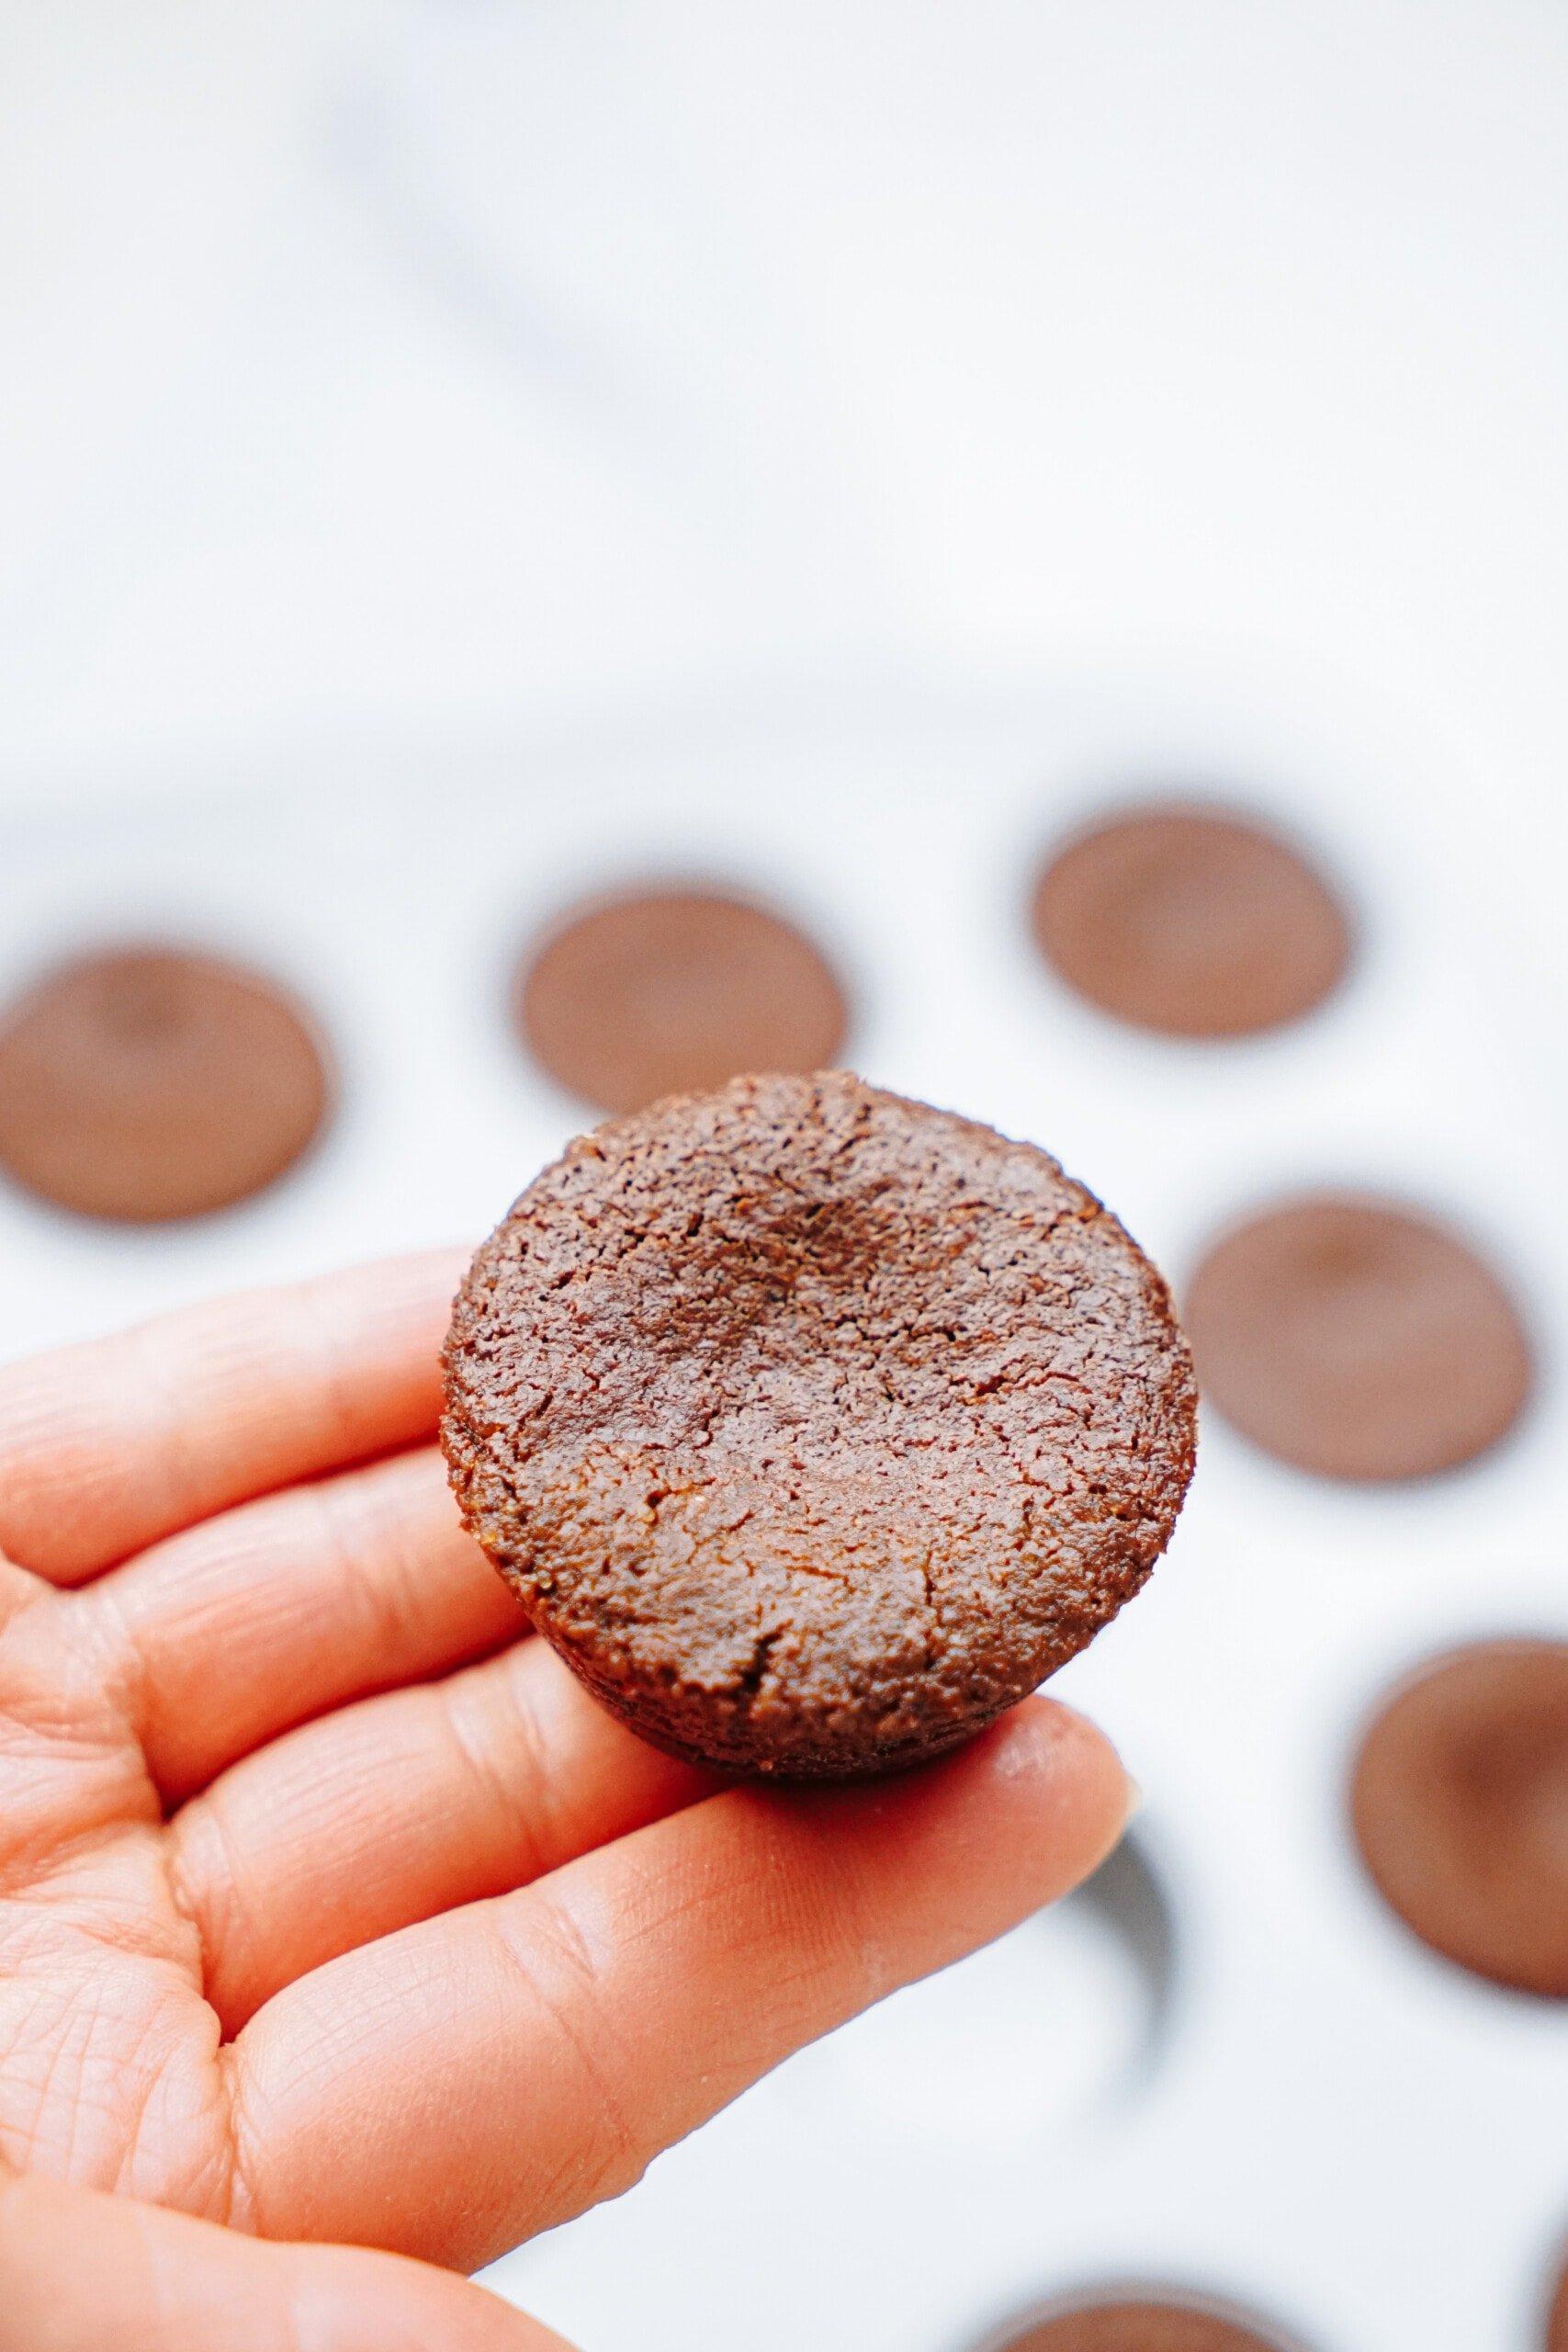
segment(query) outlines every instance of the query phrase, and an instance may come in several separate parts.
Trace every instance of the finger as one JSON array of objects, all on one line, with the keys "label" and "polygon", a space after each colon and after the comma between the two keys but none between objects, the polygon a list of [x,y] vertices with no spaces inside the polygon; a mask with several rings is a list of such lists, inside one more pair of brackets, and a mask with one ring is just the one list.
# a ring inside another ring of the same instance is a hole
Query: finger
[{"label": "finger", "polygon": [[504,1892],[712,1792],[713,1778],[658,1753],[620,1726],[586,1693],[544,1643],[529,1641],[445,1681],[387,1694],[310,1724],[236,1766],[173,1818],[169,1857],[184,1910],[197,1921],[208,1962],[204,1990],[230,2036],[276,1990],[338,1954],[457,1905]]},{"label": "finger", "polygon": [[182,1311],[114,1337],[0,1368],[0,1551],[59,1584],[75,1584],[179,1527],[279,1485],[418,1441],[434,1429],[439,1400],[439,1351],[463,1258],[443,1251],[356,1269],[288,1289],[252,1293]]},{"label": "finger", "polygon": [[150,1771],[169,1803],[203,1785],[228,1763],[297,1723],[372,1690],[446,1669],[527,1630],[522,1609],[461,1526],[438,1453],[427,1448],[248,1503],[166,1540],[96,1582],[70,1605],[90,1619],[105,1619],[130,1646],[137,1663],[138,1725]]},{"label": "finger", "polygon": [[164,2209],[25,2176],[0,2180],[0,2352],[570,2352],[562,2339],[473,2285],[416,2262],[348,2246],[266,2244]]},{"label": "finger", "polygon": [[248,2220],[269,2234],[354,2236],[468,2267],[633,2181],[651,2157],[792,2051],[872,2002],[993,1937],[1086,1875],[1115,1841],[1127,1812],[1126,1781],[1111,1748],[1089,1724],[1052,1702],[1032,1701],[948,1762],[880,1784],[811,1793],[730,1790],[575,1862],[529,1889],[434,1919],[332,1962],[271,2000],[227,2051],[238,2162]]}]

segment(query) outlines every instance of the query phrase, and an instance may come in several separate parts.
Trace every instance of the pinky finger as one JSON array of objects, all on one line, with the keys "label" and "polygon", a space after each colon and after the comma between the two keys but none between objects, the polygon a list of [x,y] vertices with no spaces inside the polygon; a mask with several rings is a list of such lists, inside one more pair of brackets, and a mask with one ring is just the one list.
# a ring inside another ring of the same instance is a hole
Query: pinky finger
[{"label": "pinky finger", "polygon": [[413,2260],[347,2246],[267,2243],[166,2210],[30,2177],[0,2175],[0,2352],[570,2352],[559,2337],[467,2281]]}]

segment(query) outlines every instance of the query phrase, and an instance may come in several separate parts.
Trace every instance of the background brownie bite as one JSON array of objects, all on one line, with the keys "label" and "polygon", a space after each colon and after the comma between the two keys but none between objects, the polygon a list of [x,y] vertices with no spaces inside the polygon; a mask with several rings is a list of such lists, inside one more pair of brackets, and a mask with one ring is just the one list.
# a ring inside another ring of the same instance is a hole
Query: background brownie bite
[{"label": "background brownie bite", "polygon": [[1279,2335],[1263,2334],[1238,2316],[1198,2301],[1138,2295],[1076,2301],[1055,2312],[1021,2322],[1017,2330],[987,2339],[979,2352],[1286,2352]]},{"label": "background brownie bite", "polygon": [[1324,1194],[1282,1201],[1230,1229],[1208,1250],[1189,1286],[1183,1310],[1204,1396],[1249,1439],[1289,1464],[1326,1476],[1366,1483],[1411,1478],[1459,1467],[1501,1440],[1523,1412],[1533,1376],[1529,1345],[1517,1310],[1499,1279],[1465,1242],[1426,1216],[1401,1204],[1364,1196]]},{"label": "background brownie bite", "polygon": [[1351,943],[1348,917],[1335,893],[1301,853],[1256,821],[1222,808],[1174,801],[1126,809],[1082,831],[1054,854],[1039,878],[1031,909],[1035,940],[1047,961],[1077,992],[1126,1023],[1193,1039],[1237,1036],[1278,1026],[1303,1015],[1336,989],[1348,963]]},{"label": "background brownie bite", "polygon": [[1194,1408],[1190,1363],[1162,1281],[1114,1218],[1043,1152],[972,1123],[831,1074],[739,1080],[714,1095],[672,1100],[581,1140],[532,1184],[473,1262],[448,1335],[444,1441],[464,1520],[566,1660],[633,1728],[669,1748],[736,1770],[828,1776],[888,1769],[941,1750],[976,1730],[1082,1646],[1143,1581],[1168,1537],[1191,1471]]},{"label": "background brownie bite", "polygon": [[849,1014],[841,984],[818,947],[781,914],[748,899],[705,889],[643,889],[606,898],[570,913],[531,952],[517,979],[516,1008],[520,1032],[537,1061],[567,1090],[605,1112],[628,1113],[672,1092],[708,1090],[746,1070],[807,1071],[835,1061],[843,1046]]},{"label": "background brownie bite", "polygon": [[1509,1640],[1472,1645],[1429,1663],[1393,1693],[1367,1732],[1354,1765],[1351,1817],[1363,1861],[1383,1897],[1421,1939],[1459,1964],[1506,1986],[1557,1998],[1568,1997],[1568,1641]]},{"label": "background brownie bite", "polygon": [[1568,2352],[1568,2259],[1565,2259],[1557,2280],[1547,2318],[1543,2352]]},{"label": "background brownie bite", "polygon": [[147,945],[84,956],[42,977],[0,1015],[0,1163],[20,1184],[61,1206],[96,1217],[136,1224],[197,1216],[245,1199],[281,1175],[311,1144],[326,1114],[331,1087],[323,1047],[300,1007],[274,981],[211,955]]}]

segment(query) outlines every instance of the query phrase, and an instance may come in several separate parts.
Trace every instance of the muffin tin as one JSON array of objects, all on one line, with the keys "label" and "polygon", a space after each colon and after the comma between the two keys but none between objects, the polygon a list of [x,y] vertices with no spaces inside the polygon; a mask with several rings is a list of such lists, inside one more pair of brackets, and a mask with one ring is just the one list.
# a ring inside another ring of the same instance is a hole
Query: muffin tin
[{"label": "muffin tin", "polygon": [[[243,1207],[155,1232],[92,1227],[0,1189],[0,1328],[11,1353],[100,1330],[191,1295],[484,1230],[586,1114],[530,1067],[513,1032],[507,991],[520,951],[574,899],[649,876],[756,890],[823,943],[853,996],[850,1060],[870,1077],[1042,1141],[1121,1214],[1179,1289],[1215,1230],[1274,1193],[1347,1183],[1409,1197],[1474,1235],[1528,1308],[1541,1371],[1527,1419],[1499,1449],[1451,1477],[1371,1491],[1331,1487],[1271,1464],[1210,1415],[1188,1511],[1147,1591],[1052,1686],[1103,1720],[1150,1793],[1131,1843],[1088,1891],[802,2054],[657,2165],[630,2194],[507,2257],[491,2282],[583,2345],[656,2352],[741,2342],[752,2352],[958,2352],[1061,2293],[1127,2278],[1215,2298],[1314,2352],[1537,2352],[1568,2211],[1568,2021],[1561,2006],[1504,1993],[1442,1962],[1413,1939],[1366,1883],[1345,1824],[1345,1781],[1359,1728],[1391,1683],[1432,1651],[1500,1632],[1568,1634],[1560,1499],[1565,1424],[1555,1335],[1568,1326],[1553,1063],[1567,958],[1528,810],[1498,786],[1478,850],[1469,778],[1344,707],[1337,738],[1298,712],[1154,695],[1124,679],[1081,690],[890,682],[859,694],[814,690],[576,740],[354,763],[240,795],[19,829],[1,845],[0,990],[75,945],[147,934],[206,943],[278,975],[322,1020],[342,1075],[333,1129],[292,1176]],[[1027,898],[1043,850],[1097,809],[1172,787],[1251,808],[1304,839],[1357,904],[1359,954],[1339,993],[1292,1029],[1233,1043],[1187,1046],[1116,1027],[1051,977],[1028,937]]]}]

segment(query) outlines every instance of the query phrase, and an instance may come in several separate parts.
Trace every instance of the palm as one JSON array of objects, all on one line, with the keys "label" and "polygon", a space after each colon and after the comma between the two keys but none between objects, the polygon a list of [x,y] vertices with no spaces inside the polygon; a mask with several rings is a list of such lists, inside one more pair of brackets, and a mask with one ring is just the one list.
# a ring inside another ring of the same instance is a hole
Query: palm
[{"label": "palm", "polygon": [[[169,1840],[130,1709],[122,1657],[76,1642],[67,1609],[31,1600],[18,1576],[6,1589],[5,1702],[15,1727],[0,1773],[9,1897],[0,1914],[0,2142],[9,2161],[223,2217],[232,2209],[236,2183],[228,2087],[219,2056],[220,2023],[205,1995],[201,1939],[174,1896]],[[75,1693],[73,1727],[63,1738],[51,1714],[51,1694]],[[27,1838],[19,1838],[18,1806],[27,1810]]]},{"label": "palm", "polygon": [[457,1264],[419,1261],[197,1314],[0,1374],[0,2165],[162,2204],[269,2237],[347,2239],[468,2267],[633,2178],[649,2156],[803,2039],[999,1928],[1089,1868],[1120,1826],[1123,1783],[1108,1748],[1073,1717],[1038,1703],[950,1766],[880,1792],[784,1799],[722,1789],[639,1745],[577,1690],[458,1528],[433,1447],[436,1348]]}]

